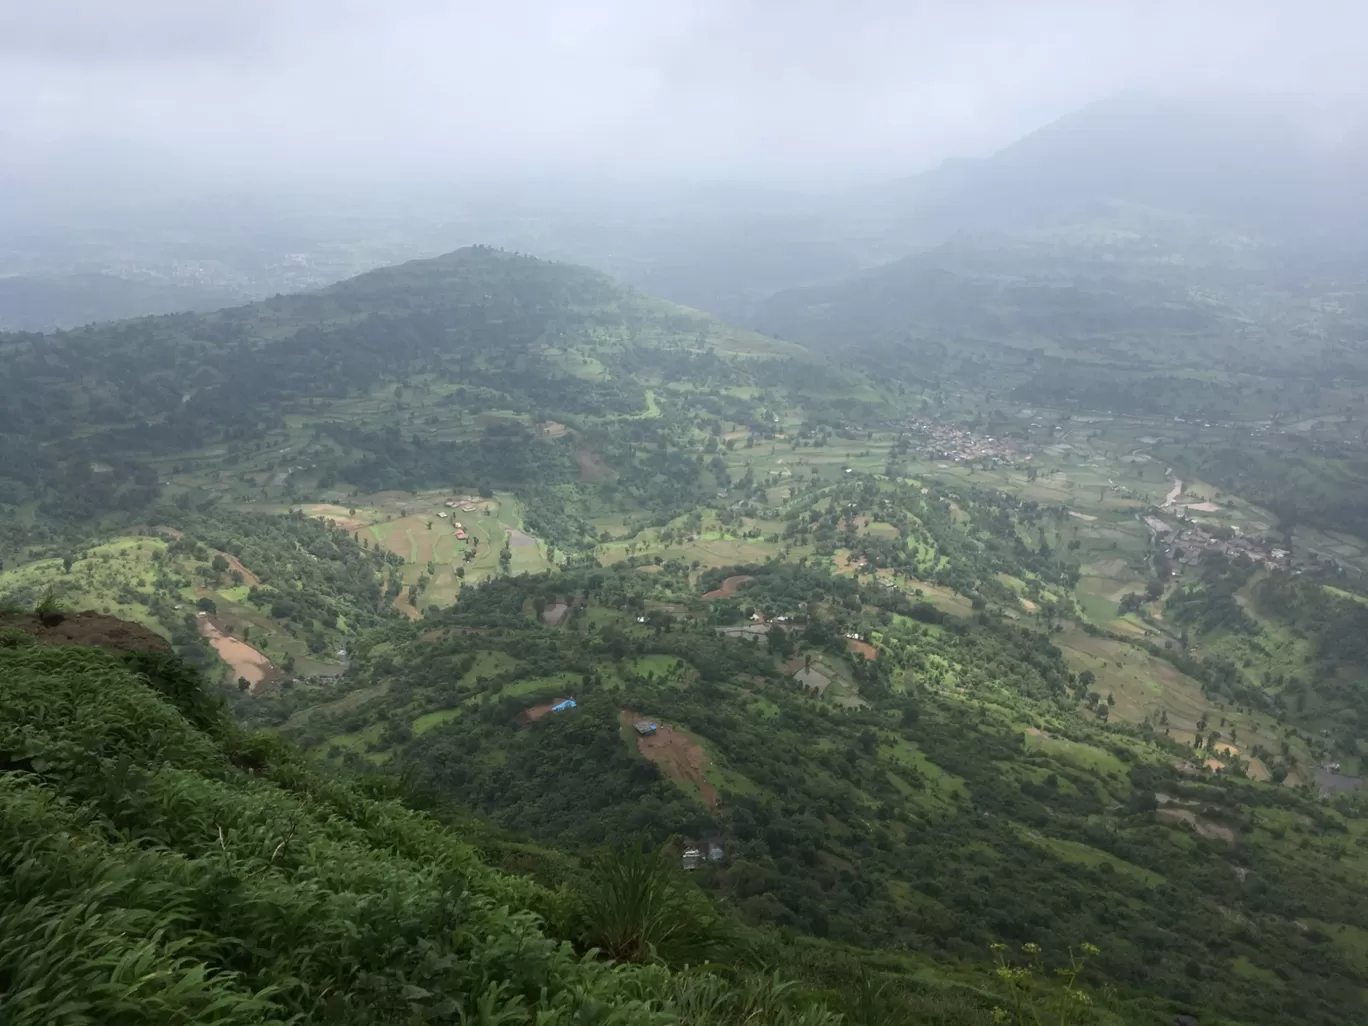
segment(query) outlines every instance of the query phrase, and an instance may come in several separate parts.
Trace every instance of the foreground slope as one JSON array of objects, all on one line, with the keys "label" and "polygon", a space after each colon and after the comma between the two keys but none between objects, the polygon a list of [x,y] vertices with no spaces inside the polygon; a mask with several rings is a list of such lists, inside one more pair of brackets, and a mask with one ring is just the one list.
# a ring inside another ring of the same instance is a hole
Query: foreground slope
[{"label": "foreground slope", "polygon": [[[352,781],[319,769],[284,742],[233,728],[187,668],[165,653],[35,645],[32,632],[0,632],[0,1019],[15,1026],[75,1026],[79,1024],[504,1023],[773,1024],[777,1026],[834,1026],[842,1020],[866,1024],[998,1022],[1006,1006],[1018,1005],[1026,1020],[1119,1026],[1127,1020],[1072,1000],[1068,991],[1027,973],[1008,989],[980,968],[937,978],[892,953],[873,961],[842,948],[734,932],[660,856],[631,850],[587,863],[509,839],[466,817],[452,828],[395,800],[406,785],[378,777]],[[489,867],[494,856],[557,879],[554,888]],[[765,968],[778,963],[810,976],[807,987],[785,982]],[[722,954],[734,964],[686,968]]]},{"label": "foreground slope", "polygon": [[[485,867],[470,847],[427,818],[316,770],[276,741],[242,735],[227,724],[188,671],[164,656],[116,657],[101,650],[34,647],[0,648],[5,687],[0,693],[0,938],[0,1018],[11,1024],[137,1023],[634,1022],[679,1022],[707,988],[720,1020],[742,1015],[742,997],[718,992],[721,981],[703,974],[675,977],[662,970],[614,968],[546,935],[539,916],[563,911],[565,896]],[[801,1007],[778,997],[761,1015],[765,1020],[818,1023],[829,1019],[816,1005]]]}]

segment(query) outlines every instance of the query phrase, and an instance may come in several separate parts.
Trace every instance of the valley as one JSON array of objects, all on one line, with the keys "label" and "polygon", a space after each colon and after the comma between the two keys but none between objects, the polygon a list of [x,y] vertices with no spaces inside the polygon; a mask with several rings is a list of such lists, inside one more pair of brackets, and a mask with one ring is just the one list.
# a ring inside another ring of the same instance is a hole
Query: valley
[{"label": "valley", "polygon": [[[53,617],[84,609],[145,625],[200,674],[241,727],[298,747],[312,773],[403,785],[451,822],[476,822],[512,870],[553,886],[585,852],[678,843],[670,867],[792,972],[810,973],[797,938],[879,963],[898,987],[925,978],[948,1007],[993,984],[993,944],[1038,944],[1056,955],[1088,940],[1101,1024],[1218,1008],[1230,1023],[1344,1022],[1359,1014],[1363,965],[1355,938],[1368,926],[1368,817],[1364,811],[1365,543],[1354,532],[1358,443],[1342,392],[1298,400],[1295,422],[1268,378],[1230,409],[1176,399],[1156,411],[1039,392],[1011,350],[930,379],[900,363],[876,373],[879,348],[833,349],[752,333],[636,292],[591,271],[479,248],[371,273],[321,291],[208,314],[0,339],[11,366],[0,602]],[[1273,490],[1307,455],[1345,469],[1309,517]],[[953,1021],[989,1022],[983,1003]],[[1191,371],[1170,353],[1164,374]],[[120,365],[146,368],[137,387]]]}]

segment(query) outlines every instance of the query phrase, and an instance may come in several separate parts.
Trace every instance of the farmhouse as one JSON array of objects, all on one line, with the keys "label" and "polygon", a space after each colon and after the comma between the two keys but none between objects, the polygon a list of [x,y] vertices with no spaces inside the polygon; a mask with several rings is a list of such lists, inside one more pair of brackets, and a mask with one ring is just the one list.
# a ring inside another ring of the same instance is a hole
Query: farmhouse
[{"label": "farmhouse", "polygon": [[634,728],[637,734],[641,736],[649,736],[654,735],[657,731],[658,727],[656,723],[647,721],[639,721],[634,724]]},{"label": "farmhouse", "polygon": [[690,843],[683,851],[681,857],[681,868],[685,870],[694,870],[704,862],[722,862],[725,858],[725,850],[721,844],[715,841],[708,844],[705,850],[702,844]]},{"label": "farmhouse", "polygon": [[1163,535],[1169,533],[1172,529],[1168,524],[1153,515],[1142,517],[1144,523],[1157,535]]},{"label": "farmhouse", "polygon": [[455,537],[459,540],[465,540],[467,536],[466,532],[458,528],[455,533]]}]

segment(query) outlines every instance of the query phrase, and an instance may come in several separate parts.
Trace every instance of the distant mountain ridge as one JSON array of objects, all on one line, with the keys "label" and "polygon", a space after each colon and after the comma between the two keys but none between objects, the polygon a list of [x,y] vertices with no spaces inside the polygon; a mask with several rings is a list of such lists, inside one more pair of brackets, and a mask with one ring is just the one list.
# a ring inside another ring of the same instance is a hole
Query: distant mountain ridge
[{"label": "distant mountain ridge", "polygon": [[[1299,101],[1257,96],[1190,97],[1134,92],[1109,97],[1060,118],[988,157],[952,159],[925,173],[853,191],[815,196],[735,185],[681,189],[656,182],[628,188],[508,190],[503,197],[450,187],[400,209],[375,195],[338,198],[330,209],[293,216],[280,204],[180,213],[173,223],[194,225],[193,261],[208,275],[203,288],[154,288],[125,270],[131,265],[171,273],[186,242],[151,215],[98,229],[51,228],[55,251],[68,255],[45,262],[43,280],[26,271],[26,242],[5,265],[27,277],[0,279],[0,329],[39,330],[179,309],[204,309],[323,282],[355,270],[441,252],[476,240],[596,268],[650,293],[742,324],[765,298],[789,289],[820,285],[944,244],[964,234],[1015,233],[1086,220],[1098,204],[1126,204],[1170,212],[1322,254],[1360,249],[1368,219],[1368,126]],[[76,255],[105,274],[53,274]]]},{"label": "distant mountain ridge", "polygon": [[1013,231],[1074,217],[1098,201],[1123,201],[1214,219],[1223,219],[1288,238],[1329,237],[1349,239],[1368,216],[1368,204],[1357,184],[1368,175],[1365,125],[1346,122],[1328,140],[1308,107],[1291,101],[1237,97],[1187,98],[1132,91],[1101,100],[1053,122],[986,159],[950,161],[927,173],[867,191],[857,202],[887,214],[895,231],[912,244],[932,244],[958,231]]}]

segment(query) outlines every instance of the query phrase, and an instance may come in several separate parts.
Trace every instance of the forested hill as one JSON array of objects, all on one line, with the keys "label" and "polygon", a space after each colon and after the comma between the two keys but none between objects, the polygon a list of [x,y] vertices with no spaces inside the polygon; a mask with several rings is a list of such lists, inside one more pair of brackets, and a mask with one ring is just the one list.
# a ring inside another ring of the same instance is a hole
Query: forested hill
[{"label": "forested hill", "polygon": [[[978,383],[1019,384],[1025,402],[1078,404],[1086,409],[1174,413],[1205,402],[1208,416],[1221,405],[1234,410],[1238,385],[1252,391],[1287,377],[1368,380],[1360,346],[1368,303],[1368,267],[1360,257],[1308,253],[1236,225],[1132,204],[1106,202],[1035,229],[957,237],[946,244],[837,282],[780,292],[759,305],[749,323],[799,341],[839,348],[887,367],[890,361],[928,376]],[[1184,379],[1183,370],[1215,381],[1205,394]],[[1212,375],[1213,370],[1232,375],[1231,382]]]},{"label": "forested hill", "polygon": [[[59,334],[0,334],[0,505],[38,501],[48,519],[93,516],[116,508],[141,509],[156,495],[159,473],[148,461],[213,445],[254,443],[295,413],[304,422],[345,428],[348,452],[395,462],[393,441],[373,437],[381,384],[440,390],[448,419],[493,409],[521,417],[630,415],[648,410],[644,379],[667,370],[693,376],[715,373],[720,360],[801,353],[798,347],[726,327],[706,315],[648,297],[589,269],[474,246],[437,258],[374,271],[318,292],[287,296],[207,314],[180,314],[91,326]],[[490,471],[522,463],[503,450],[480,465]],[[420,426],[409,415],[396,423],[432,433],[432,412]],[[385,396],[386,408],[402,405],[402,392]]]},{"label": "forested hill", "polygon": [[180,314],[100,325],[50,335],[16,334],[0,336],[7,373],[0,385],[0,434],[49,440],[79,437],[95,425],[134,431],[142,443],[177,445],[224,430],[249,431],[270,404],[301,396],[342,397],[362,393],[379,379],[428,370],[445,357],[467,360],[528,357],[532,346],[558,340],[627,344],[685,337],[696,345],[718,340],[722,327],[705,315],[651,299],[590,270],[482,248],[469,248],[438,258],[370,272],[319,292],[286,296],[210,314]]}]

